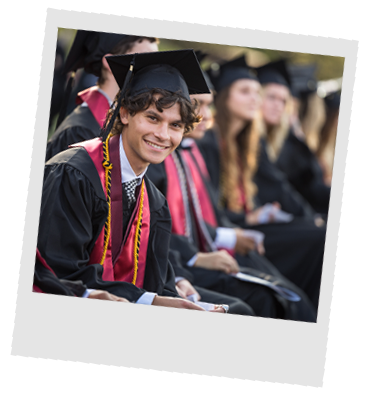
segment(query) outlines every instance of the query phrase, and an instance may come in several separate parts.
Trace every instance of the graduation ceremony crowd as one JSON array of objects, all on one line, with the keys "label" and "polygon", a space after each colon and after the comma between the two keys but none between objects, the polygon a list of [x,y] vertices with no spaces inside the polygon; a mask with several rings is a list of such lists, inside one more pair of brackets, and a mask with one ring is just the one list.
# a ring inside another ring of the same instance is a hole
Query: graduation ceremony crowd
[{"label": "graduation ceremony crowd", "polygon": [[203,66],[213,55],[192,49],[160,51],[158,38],[78,30],[66,58],[61,47],[57,47],[49,125],[57,118],[57,124],[47,142],[33,288],[37,292],[187,309],[310,322],[316,322],[317,317],[340,98],[339,89],[319,97],[315,66],[294,64],[283,58],[255,67],[248,65],[246,50],[239,56]]}]

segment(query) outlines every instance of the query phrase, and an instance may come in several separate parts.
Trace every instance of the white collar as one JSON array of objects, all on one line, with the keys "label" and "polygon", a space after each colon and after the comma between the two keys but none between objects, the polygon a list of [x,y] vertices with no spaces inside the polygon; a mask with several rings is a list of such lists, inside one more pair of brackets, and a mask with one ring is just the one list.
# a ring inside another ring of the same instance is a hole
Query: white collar
[{"label": "white collar", "polygon": [[[111,106],[113,102],[106,93],[107,92],[105,92],[99,87],[97,87],[97,91],[99,91],[107,100],[109,104],[109,106]],[[83,102],[81,105],[81,107],[85,107],[88,106],[86,102]]]},{"label": "white collar", "polygon": [[194,142],[194,139],[192,138],[186,137],[183,139],[182,140],[181,144],[183,148],[191,147]]},{"label": "white collar", "polygon": [[126,154],[124,150],[122,139],[122,135],[120,135],[119,142],[119,153],[120,157],[121,171],[122,183],[128,182],[137,178],[139,178],[140,179],[137,185],[141,184],[142,180],[143,177],[147,170],[147,166],[143,173],[137,176],[133,170],[127,158]]}]

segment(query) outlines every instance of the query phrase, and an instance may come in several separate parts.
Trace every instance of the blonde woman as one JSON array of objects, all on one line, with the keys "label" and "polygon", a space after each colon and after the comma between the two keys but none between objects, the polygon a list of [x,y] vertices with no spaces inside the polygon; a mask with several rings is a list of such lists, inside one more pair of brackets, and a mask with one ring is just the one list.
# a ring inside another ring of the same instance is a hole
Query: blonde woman
[{"label": "blonde woman", "polygon": [[[316,227],[313,219],[296,219],[289,223],[274,223],[273,214],[265,215],[266,204],[259,197],[260,188],[254,178],[256,173],[260,168],[260,121],[257,117],[261,104],[261,86],[256,76],[245,62],[244,56],[222,65],[215,73],[211,73],[216,92],[215,103],[216,110],[214,128],[208,131],[202,140],[198,142],[208,168],[211,179],[217,191],[220,203],[225,209],[229,218],[243,228],[251,227],[265,233],[265,255],[280,271],[283,275],[305,291],[317,309],[318,304],[320,279],[325,236],[325,229]],[[270,203],[274,203],[273,208],[281,208],[281,201],[287,204],[290,198],[298,204],[294,197],[290,195],[288,183],[280,177],[281,173],[273,173],[271,183]],[[272,197],[274,190],[276,197]]]}]

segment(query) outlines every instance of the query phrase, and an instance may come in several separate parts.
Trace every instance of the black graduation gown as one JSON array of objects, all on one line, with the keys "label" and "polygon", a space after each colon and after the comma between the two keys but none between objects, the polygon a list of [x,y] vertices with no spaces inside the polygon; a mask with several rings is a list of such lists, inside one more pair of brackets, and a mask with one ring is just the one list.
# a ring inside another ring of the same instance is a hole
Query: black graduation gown
[{"label": "black graduation gown", "polygon": [[315,216],[315,212],[302,196],[292,187],[287,178],[270,160],[267,153],[265,139],[260,139],[260,150],[258,162],[258,168],[254,177],[254,181],[258,188],[258,192],[257,197],[260,204],[270,203],[276,201],[280,203],[283,210],[297,216],[311,219]]},{"label": "black graduation gown", "polygon": [[89,256],[104,224],[108,214],[108,208],[101,182],[93,163],[86,150],[80,146],[61,152],[46,163],[45,167],[38,238],[38,248],[46,261],[59,278],[71,280],[82,280],[86,287],[105,290],[134,302],[146,291],[154,292],[160,295],[178,297],[175,286],[173,269],[168,259],[168,253],[171,229],[171,220],[169,210],[165,199],[149,180],[145,178],[150,207],[150,231],[145,274],[143,289],[137,287],[130,283],[122,282],[110,282],[102,280],[103,267],[99,264],[88,265]]},{"label": "black graduation gown", "polygon": [[[265,233],[264,247],[266,251],[265,256],[284,276],[304,291],[317,309],[318,305],[321,273],[323,260],[326,230],[315,226],[312,218],[302,217],[295,217],[293,221],[287,224],[283,223],[276,223],[247,226],[244,213],[235,213],[225,208],[226,215],[232,222],[245,229],[254,229]],[[198,146],[205,159],[212,183],[215,187],[213,192],[219,196],[220,182],[220,162],[219,145],[216,133],[210,130],[206,132],[205,137],[198,142]],[[270,181],[272,186],[276,188],[276,193],[284,193],[285,189],[277,190],[278,175],[283,175],[268,161],[264,166],[264,170],[271,170],[271,175],[276,177],[273,184],[273,177]],[[258,198],[256,203],[260,205],[265,204]],[[278,199],[268,198],[269,203]],[[267,156],[264,148],[265,155],[264,160]]]},{"label": "black graduation gown", "polygon": [[324,183],[323,172],[316,157],[309,148],[306,143],[301,140],[290,131],[278,158],[276,165],[287,177],[292,186],[306,199],[316,212],[324,215],[328,214],[330,194],[330,187]]},{"label": "black graduation gown", "polygon": [[77,106],[72,113],[65,118],[48,142],[46,152],[46,162],[54,156],[62,151],[67,149],[69,145],[94,138],[99,136],[101,128],[88,107]]},{"label": "black graduation gown", "polygon": [[[201,287],[240,298],[249,305],[250,305],[258,316],[279,317],[298,320],[315,321],[316,316],[312,306],[304,293],[290,282],[288,282],[270,262],[255,252],[251,252],[246,256],[242,256],[236,255],[236,259],[240,265],[253,270],[278,277],[281,283],[286,287],[299,293],[303,299],[300,304],[292,304],[283,300],[278,297],[278,302],[271,298],[275,296],[269,289],[261,286],[240,281],[220,271],[209,270],[200,267],[190,268],[195,284]],[[200,251],[196,239],[192,242],[184,236],[172,234],[171,247],[180,253],[183,265],[186,265],[191,258]],[[168,191],[166,172],[164,163],[156,165],[150,165],[148,169],[147,174],[160,191],[165,195]],[[219,225],[230,227],[235,226],[226,217],[214,204],[214,196],[210,186],[206,184]],[[216,234],[216,230],[207,224],[210,235],[214,239]],[[272,315],[267,315],[267,313],[272,313]]]}]

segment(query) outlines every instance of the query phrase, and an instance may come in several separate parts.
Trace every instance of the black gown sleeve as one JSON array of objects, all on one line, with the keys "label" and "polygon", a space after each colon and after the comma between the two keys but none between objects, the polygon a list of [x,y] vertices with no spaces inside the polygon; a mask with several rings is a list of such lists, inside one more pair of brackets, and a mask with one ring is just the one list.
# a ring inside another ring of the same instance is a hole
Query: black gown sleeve
[{"label": "black gown sleeve", "polygon": [[257,197],[260,204],[271,203],[275,201],[279,202],[283,210],[296,216],[300,216],[308,218],[313,218],[315,213],[311,206],[306,201],[290,184],[287,178],[269,159],[267,154],[265,141],[261,140],[258,170],[257,171],[254,180],[258,188]]},{"label": "black gown sleeve", "polygon": [[[37,245],[45,260],[59,278],[73,281],[80,280],[89,288],[105,290],[133,302],[137,301],[145,291],[129,283],[123,282],[111,282],[102,280],[103,267],[99,264],[89,265],[89,255],[100,232],[104,225],[108,210],[107,204],[100,184],[100,196],[88,177],[67,162],[50,162],[45,167],[44,181],[40,214],[38,241]],[[81,155],[84,149],[74,149],[60,154],[58,158],[67,154]]]},{"label": "black gown sleeve", "polygon": [[89,129],[85,127],[81,126],[73,126],[65,129],[61,131],[56,131],[54,135],[50,139],[47,144],[45,163],[54,156],[59,153],[67,149],[69,145],[91,139],[95,137],[94,133]]},{"label": "black gown sleeve", "polygon": [[290,183],[310,204],[314,208],[316,212],[327,214],[328,212],[330,193],[330,187],[325,184],[323,177],[323,172],[316,157],[305,143],[300,140],[292,133],[290,133],[282,149],[276,165],[281,171],[285,173]]},{"label": "black gown sleeve", "polygon": [[34,276],[34,284],[45,293],[51,294],[81,297],[84,293],[88,287],[81,281],[74,281],[62,280],[60,279],[48,269],[44,267],[40,261],[36,259],[35,269]]}]

